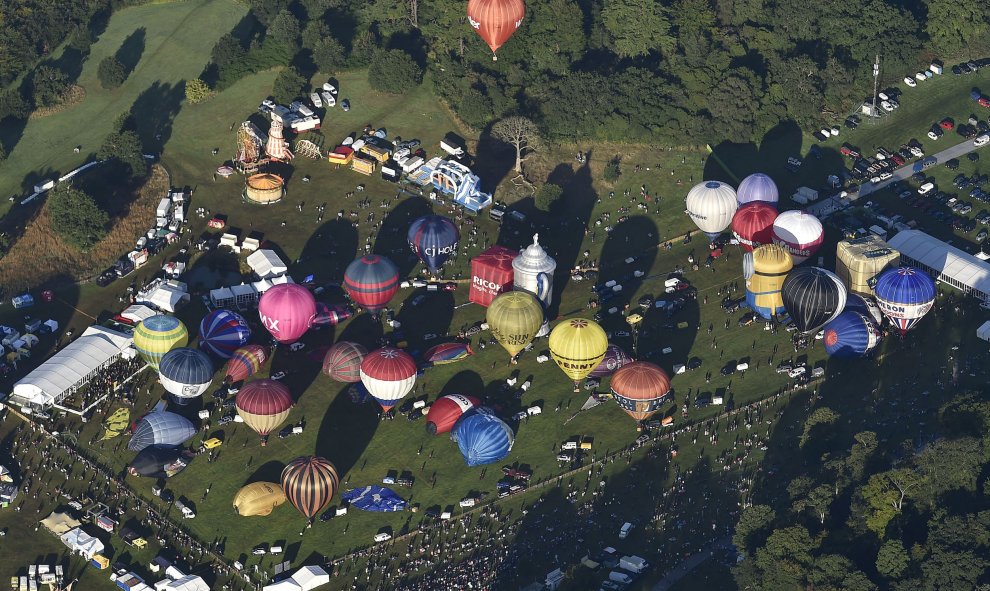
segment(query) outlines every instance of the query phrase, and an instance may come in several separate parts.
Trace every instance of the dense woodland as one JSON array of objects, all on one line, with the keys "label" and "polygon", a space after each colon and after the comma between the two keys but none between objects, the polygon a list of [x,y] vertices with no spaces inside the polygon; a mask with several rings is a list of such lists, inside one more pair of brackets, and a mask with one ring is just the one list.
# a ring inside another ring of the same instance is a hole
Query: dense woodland
[{"label": "dense woodland", "polygon": [[746,558],[733,572],[740,589],[761,590],[798,589],[861,591],[884,589],[900,591],[990,591],[986,573],[990,572],[990,506],[986,494],[990,454],[990,405],[982,393],[961,395],[939,409],[936,433],[930,438],[892,442],[872,431],[859,432],[845,442],[839,426],[848,419],[826,405],[816,408],[805,421],[798,460],[767,479],[775,481],[764,488],[762,500],[744,510],[734,535],[734,542]]},{"label": "dense woodland", "polygon": [[[426,79],[469,125],[482,129],[495,119],[515,112],[532,118],[554,139],[646,140],[671,144],[755,140],[781,120],[791,119],[806,127],[843,116],[871,91],[871,64],[877,52],[884,56],[884,77],[893,83],[933,58],[954,59],[990,54],[990,4],[982,0],[885,0],[801,2],[793,0],[672,0],[654,3],[637,0],[529,0],[525,22],[492,62],[490,51],[465,21],[465,2],[445,0],[250,0],[251,13],[237,29],[218,43],[202,80],[217,91],[247,73],[281,65],[292,65],[278,80],[274,95],[282,99],[299,92],[308,74],[368,66],[382,91],[399,92]],[[83,57],[115,4],[108,0],[0,0],[0,83],[9,89],[0,95],[0,117],[24,117],[32,109],[53,102],[75,74],[50,58],[60,41],[67,38],[72,49]]]}]

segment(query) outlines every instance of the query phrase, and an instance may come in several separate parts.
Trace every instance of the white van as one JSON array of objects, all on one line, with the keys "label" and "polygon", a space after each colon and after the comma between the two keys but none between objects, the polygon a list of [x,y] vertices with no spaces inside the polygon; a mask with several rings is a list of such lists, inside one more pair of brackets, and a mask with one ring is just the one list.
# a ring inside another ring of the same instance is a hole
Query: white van
[{"label": "white van", "polygon": [[973,140],[973,145],[978,147],[983,146],[990,143],[990,134],[983,133]]},{"label": "white van", "polygon": [[745,371],[749,369],[749,367],[748,363],[738,363],[736,367],[736,371]]},{"label": "white van", "polygon": [[392,538],[391,534],[386,532],[382,532],[375,535],[374,537],[374,541],[379,543],[388,541]]},{"label": "white van", "polygon": [[920,186],[917,192],[921,195],[924,195],[930,192],[936,187],[932,182],[927,182]]},{"label": "white van", "polygon": [[628,537],[629,534],[633,527],[633,523],[625,522],[620,529],[619,536],[620,539],[624,539]]},{"label": "white van", "polygon": [[283,550],[282,546],[272,546],[269,550],[269,554],[274,555],[282,554]]},{"label": "white van", "polygon": [[578,441],[565,441],[561,446],[561,450],[573,450],[577,449],[578,445]]}]

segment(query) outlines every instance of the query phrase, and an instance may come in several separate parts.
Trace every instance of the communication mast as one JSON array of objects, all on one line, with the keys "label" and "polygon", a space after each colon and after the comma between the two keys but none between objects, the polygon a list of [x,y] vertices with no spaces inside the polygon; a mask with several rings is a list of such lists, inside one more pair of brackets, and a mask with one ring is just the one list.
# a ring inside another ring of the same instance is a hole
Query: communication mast
[{"label": "communication mast", "polygon": [[879,117],[877,108],[878,90],[880,67],[880,60],[879,55],[877,53],[873,67],[874,87],[872,99],[872,106],[870,116],[870,120],[875,123]]}]

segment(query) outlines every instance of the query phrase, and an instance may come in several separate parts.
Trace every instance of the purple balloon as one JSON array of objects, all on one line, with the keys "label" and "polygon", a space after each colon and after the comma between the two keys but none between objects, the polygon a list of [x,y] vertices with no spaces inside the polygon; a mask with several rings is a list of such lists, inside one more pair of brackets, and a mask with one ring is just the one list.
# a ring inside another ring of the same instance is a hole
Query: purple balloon
[{"label": "purple balloon", "polygon": [[737,201],[739,205],[755,201],[761,201],[770,203],[776,205],[779,200],[779,195],[777,186],[771,178],[765,174],[761,173],[754,173],[743,179],[736,192]]},{"label": "purple balloon", "polygon": [[617,345],[609,344],[604,358],[600,364],[588,375],[591,377],[605,377],[610,375],[624,365],[633,361],[633,359],[627,355],[623,349]]}]

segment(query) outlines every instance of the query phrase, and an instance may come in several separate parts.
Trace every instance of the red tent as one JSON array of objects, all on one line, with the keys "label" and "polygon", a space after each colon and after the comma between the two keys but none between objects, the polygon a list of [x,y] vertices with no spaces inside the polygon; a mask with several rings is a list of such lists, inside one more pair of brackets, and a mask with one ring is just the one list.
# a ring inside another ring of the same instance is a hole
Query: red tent
[{"label": "red tent", "polygon": [[471,260],[472,281],[470,291],[470,301],[486,307],[490,305],[493,299],[502,292],[511,291],[513,282],[513,271],[512,262],[519,252],[500,246],[493,246]]}]

